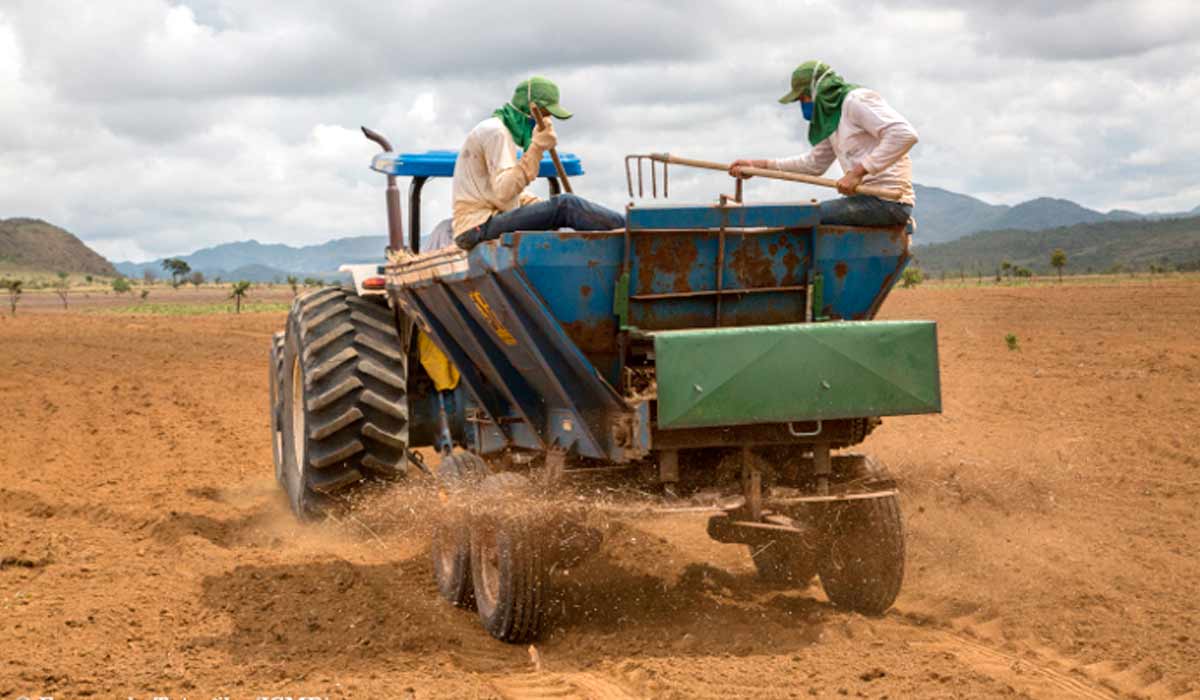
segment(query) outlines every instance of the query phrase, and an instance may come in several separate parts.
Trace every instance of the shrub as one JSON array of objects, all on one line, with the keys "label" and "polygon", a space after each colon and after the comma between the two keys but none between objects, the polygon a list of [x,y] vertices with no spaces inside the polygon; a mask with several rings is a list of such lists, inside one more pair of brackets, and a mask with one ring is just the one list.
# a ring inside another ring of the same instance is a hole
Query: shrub
[{"label": "shrub", "polygon": [[16,308],[23,290],[23,281],[19,279],[12,279],[0,280],[0,287],[6,290],[9,295],[10,310],[12,315],[15,316]]},{"label": "shrub", "polygon": [[1067,255],[1060,247],[1051,252],[1050,263],[1057,271],[1060,284],[1062,280],[1062,269],[1067,265]]},{"label": "shrub", "polygon": [[901,283],[902,288],[910,288],[918,286],[925,278],[924,273],[918,268],[914,266],[908,266],[902,274]]}]

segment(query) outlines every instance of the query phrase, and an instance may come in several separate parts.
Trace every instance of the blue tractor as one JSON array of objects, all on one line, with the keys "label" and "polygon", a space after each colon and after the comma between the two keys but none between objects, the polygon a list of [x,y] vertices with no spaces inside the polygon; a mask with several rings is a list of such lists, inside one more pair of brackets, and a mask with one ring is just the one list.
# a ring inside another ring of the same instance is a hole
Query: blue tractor
[{"label": "blue tractor", "polygon": [[[440,521],[431,549],[440,594],[456,606],[476,608],[484,627],[499,640],[522,643],[538,636],[548,612],[554,570],[596,549],[596,535],[561,511],[532,504],[558,502],[620,512],[711,512],[707,531],[718,542],[746,544],[762,579],[803,589],[817,576],[832,604],[872,615],[889,609],[902,586],[905,544],[896,483],[874,458],[836,452],[860,443],[887,416],[941,411],[936,329],[934,322],[871,320],[910,260],[908,229],[819,226],[816,203],[751,204],[725,195],[713,204],[628,205],[625,229],[599,232],[529,231],[509,233],[466,252],[453,246],[426,251],[420,249],[420,191],[427,178],[452,176],[454,153],[396,154],[384,137],[363,129],[383,149],[371,166],[388,177],[389,262],[354,271],[355,288],[317,290],[298,297],[271,352],[272,419],[277,475],[298,517],[317,516],[358,484],[404,476],[410,463],[425,471],[415,447],[435,447],[442,455],[435,479],[446,501],[504,503],[506,508],[463,507]],[[417,356],[421,334],[458,370],[458,385],[439,390]],[[407,242],[403,236],[396,177],[411,176]],[[554,165],[546,159],[541,172],[557,195]],[[583,174],[577,158],[563,157],[566,175]]]}]

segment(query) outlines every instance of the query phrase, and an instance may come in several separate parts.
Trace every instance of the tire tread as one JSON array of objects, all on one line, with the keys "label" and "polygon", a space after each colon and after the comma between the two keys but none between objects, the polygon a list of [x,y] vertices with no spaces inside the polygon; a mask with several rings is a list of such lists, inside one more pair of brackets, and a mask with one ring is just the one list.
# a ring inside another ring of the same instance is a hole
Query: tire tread
[{"label": "tire tread", "polygon": [[[398,478],[406,473],[408,449],[407,369],[393,313],[382,297],[378,301],[357,298],[352,290],[330,287],[304,292],[293,301],[284,342],[290,364],[297,357],[304,376],[306,442],[302,449],[306,463],[295,476],[285,474],[293,509],[302,518],[312,517],[339,502],[331,497],[372,478]],[[291,364],[280,374],[280,384],[290,384]],[[295,464],[296,458],[288,455],[288,464]]]}]

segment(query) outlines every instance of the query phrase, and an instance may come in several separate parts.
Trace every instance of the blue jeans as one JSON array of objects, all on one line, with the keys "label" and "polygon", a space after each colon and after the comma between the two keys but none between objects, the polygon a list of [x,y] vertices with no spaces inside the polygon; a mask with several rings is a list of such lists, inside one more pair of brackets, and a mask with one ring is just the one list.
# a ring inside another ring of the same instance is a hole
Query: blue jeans
[{"label": "blue jeans", "polygon": [[850,225],[878,227],[892,227],[907,224],[912,212],[912,206],[867,195],[860,194],[821,202],[820,207],[820,223],[828,225]]},{"label": "blue jeans", "polygon": [[579,231],[611,230],[625,227],[625,219],[623,215],[573,194],[561,194],[546,200],[514,209],[494,216],[484,224],[458,234],[455,238],[455,244],[468,251],[480,242],[497,238],[504,233],[516,231],[548,231],[563,228],[569,228]]}]

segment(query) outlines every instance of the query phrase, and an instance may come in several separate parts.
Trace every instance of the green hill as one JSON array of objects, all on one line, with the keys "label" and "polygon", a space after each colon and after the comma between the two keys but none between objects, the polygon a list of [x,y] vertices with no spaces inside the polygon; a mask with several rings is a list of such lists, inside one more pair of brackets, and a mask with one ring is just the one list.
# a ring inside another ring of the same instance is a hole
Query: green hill
[{"label": "green hill", "polygon": [[0,271],[27,272],[63,272],[116,277],[119,273],[106,259],[89,248],[74,235],[58,227],[41,220],[25,218],[0,219]]},{"label": "green hill", "polygon": [[1200,217],[1149,221],[1105,221],[1034,231],[1008,229],[980,232],[951,242],[914,247],[915,263],[931,273],[994,272],[1003,260],[1042,273],[1052,272],[1049,262],[1051,251],[1062,248],[1068,256],[1067,272],[1104,271],[1117,266],[1145,269],[1151,264],[1176,266],[1194,264],[1200,260]]}]

